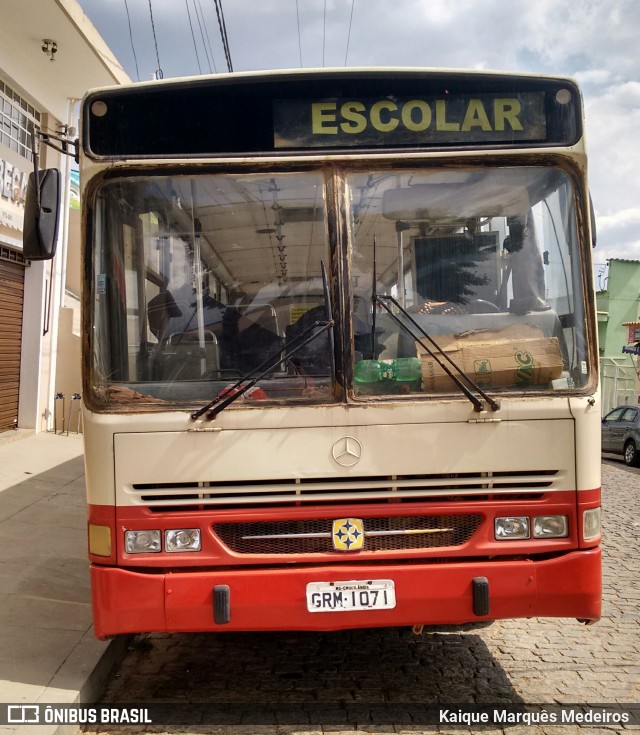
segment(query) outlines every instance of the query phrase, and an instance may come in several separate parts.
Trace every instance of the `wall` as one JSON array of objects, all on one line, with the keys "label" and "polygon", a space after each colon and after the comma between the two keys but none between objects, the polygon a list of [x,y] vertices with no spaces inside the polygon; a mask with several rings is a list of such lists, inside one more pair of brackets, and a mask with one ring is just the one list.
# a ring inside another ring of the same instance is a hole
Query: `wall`
[{"label": "wall", "polygon": [[81,279],[80,253],[81,249],[80,210],[70,207],[69,212],[65,288],[63,306],[60,310],[57,343],[57,363],[55,391],[57,395],[61,394],[65,397],[56,401],[58,417],[58,430],[61,430],[62,407],[64,406],[64,429],[76,433],[81,427],[79,421],[80,401],[73,399],[73,395],[82,395],[81,348],[81,311],[80,307]]},{"label": "wall", "polygon": [[[80,401],[73,399],[74,394],[80,396],[82,391],[81,372],[81,341],[79,317],[80,313],[79,308],[72,308],[66,307],[60,309],[59,316],[57,373],[55,390],[57,395],[62,394],[65,398],[56,400],[57,418],[56,430],[77,432],[80,427],[79,420]],[[64,408],[64,421],[61,420],[63,413],[62,408]]]},{"label": "wall", "polygon": [[599,322],[600,354],[604,356],[622,357],[622,347],[627,344],[627,330],[623,323],[638,320],[640,305],[640,261],[610,259],[609,266],[607,289],[596,294],[598,311],[604,311],[608,312],[606,327],[602,327],[603,322]]},{"label": "wall", "polygon": [[638,358],[631,355],[622,353],[622,347],[627,344],[627,328],[623,323],[637,320],[640,313],[640,261],[612,259],[607,262],[609,266],[606,290],[597,292],[596,297],[598,316],[598,331],[600,354],[600,371],[602,387],[602,405],[603,413],[620,404],[637,403],[640,392],[640,385],[636,363]]},{"label": "wall", "polygon": [[[42,126],[58,132],[73,125],[77,103],[90,88],[128,83],[129,78],[75,0],[15,0],[2,3],[2,22],[0,26],[0,78],[42,115]],[[63,215],[61,219],[56,258],[51,262],[33,262],[25,268],[18,427],[39,430],[53,430],[57,402],[54,394],[80,392],[79,323],[79,301],[80,285],[80,232],[78,211],[68,214],[68,188],[71,160],[42,145],[40,167],[57,167],[61,169],[63,185]],[[3,205],[0,212],[0,241],[18,251],[22,251],[22,227],[9,226],[7,208]],[[17,161],[0,149],[0,156],[27,173],[33,170],[31,163],[23,156]],[[56,40],[57,51],[54,57],[42,50],[44,38]],[[30,148],[30,140],[25,141],[26,149]]]}]

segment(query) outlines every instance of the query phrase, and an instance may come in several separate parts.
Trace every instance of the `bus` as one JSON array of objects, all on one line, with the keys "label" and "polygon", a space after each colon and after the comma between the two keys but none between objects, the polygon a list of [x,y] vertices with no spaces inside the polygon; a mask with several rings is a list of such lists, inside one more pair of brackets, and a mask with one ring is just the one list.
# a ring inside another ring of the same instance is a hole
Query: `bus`
[{"label": "bus", "polygon": [[79,148],[83,215],[83,396],[89,552],[95,632],[100,639],[123,633],[220,631],[331,630],[392,626],[481,626],[499,618],[565,617],[593,624],[601,612],[600,407],[591,253],[595,238],[588,186],[581,92],[571,79],[520,74],[412,69],[344,69],[245,73],[160,81],[94,90],[82,102]]}]

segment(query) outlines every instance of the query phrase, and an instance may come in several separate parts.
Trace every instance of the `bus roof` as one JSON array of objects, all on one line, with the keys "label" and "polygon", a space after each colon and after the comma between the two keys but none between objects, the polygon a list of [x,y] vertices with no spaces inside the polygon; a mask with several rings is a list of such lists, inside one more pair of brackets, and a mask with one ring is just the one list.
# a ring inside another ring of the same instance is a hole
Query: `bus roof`
[{"label": "bus roof", "polygon": [[205,83],[221,83],[232,82],[280,80],[292,77],[320,78],[334,75],[340,77],[394,76],[399,77],[405,76],[454,77],[462,75],[472,78],[485,77],[495,78],[530,79],[563,82],[573,85],[578,85],[574,78],[566,75],[553,75],[507,70],[470,69],[454,67],[450,68],[434,67],[406,67],[383,66],[379,67],[316,67],[238,71],[157,79],[91,88],[85,95],[86,98],[100,92],[112,90],[136,90],[149,87],[165,87],[177,85]]}]

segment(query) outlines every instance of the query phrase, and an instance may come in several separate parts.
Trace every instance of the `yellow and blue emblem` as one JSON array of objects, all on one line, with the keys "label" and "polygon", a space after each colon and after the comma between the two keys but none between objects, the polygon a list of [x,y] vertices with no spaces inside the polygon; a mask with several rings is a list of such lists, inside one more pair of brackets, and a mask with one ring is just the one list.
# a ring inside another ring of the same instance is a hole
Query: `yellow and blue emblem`
[{"label": "yellow and blue emblem", "polygon": [[365,535],[362,519],[350,518],[337,519],[333,521],[332,534],[333,548],[337,551],[355,551],[360,550],[364,547]]}]

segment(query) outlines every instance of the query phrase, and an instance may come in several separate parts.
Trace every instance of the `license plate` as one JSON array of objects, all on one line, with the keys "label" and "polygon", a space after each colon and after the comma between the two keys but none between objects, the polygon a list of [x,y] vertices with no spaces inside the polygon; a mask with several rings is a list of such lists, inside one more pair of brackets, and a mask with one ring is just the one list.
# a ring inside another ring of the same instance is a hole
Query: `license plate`
[{"label": "license plate", "polygon": [[306,589],[307,608],[309,612],[345,612],[349,611],[390,609],[395,608],[396,604],[394,582],[390,580],[355,580],[340,582],[318,582],[308,583]]}]

